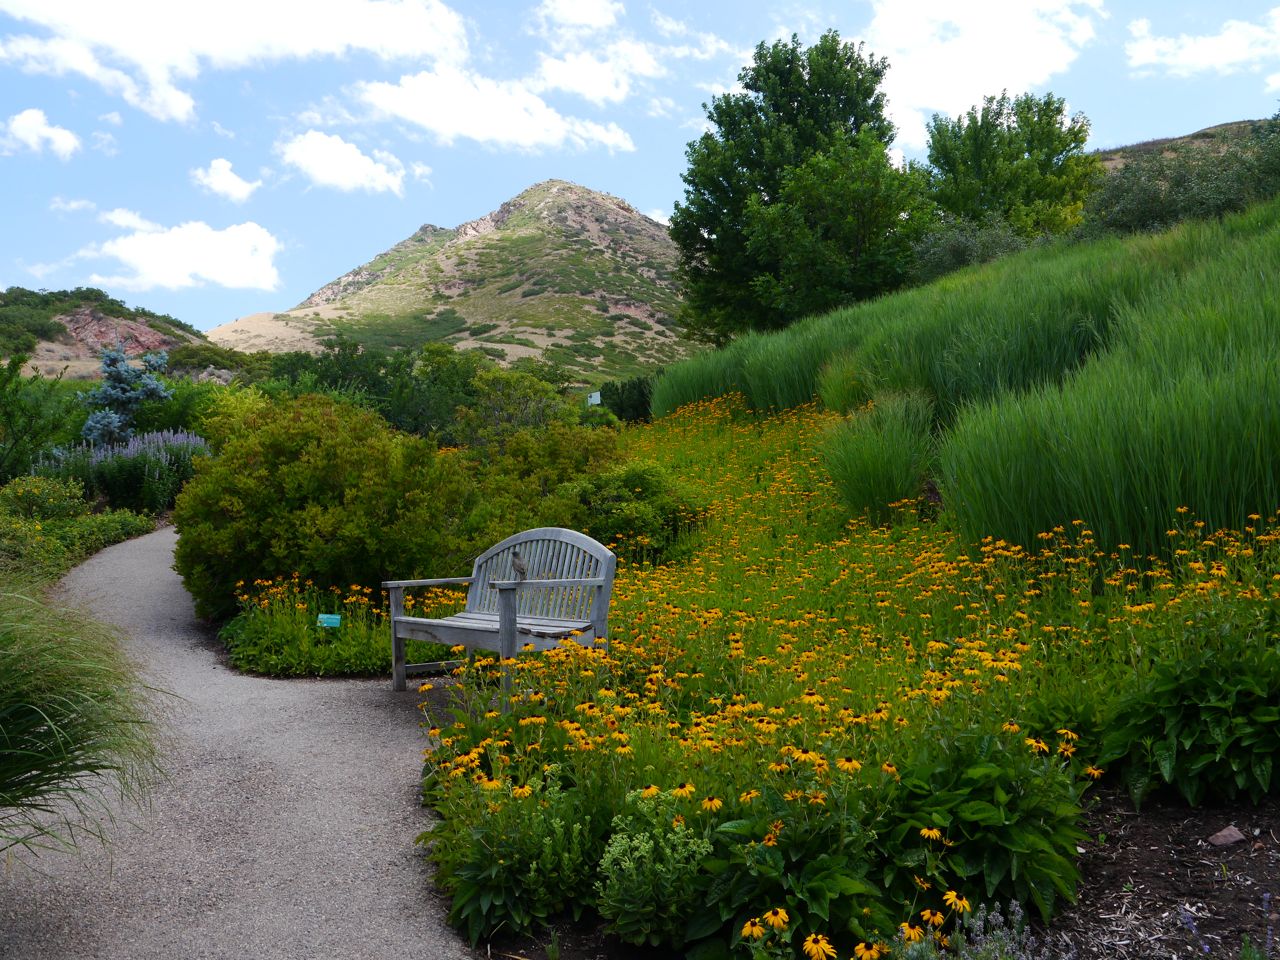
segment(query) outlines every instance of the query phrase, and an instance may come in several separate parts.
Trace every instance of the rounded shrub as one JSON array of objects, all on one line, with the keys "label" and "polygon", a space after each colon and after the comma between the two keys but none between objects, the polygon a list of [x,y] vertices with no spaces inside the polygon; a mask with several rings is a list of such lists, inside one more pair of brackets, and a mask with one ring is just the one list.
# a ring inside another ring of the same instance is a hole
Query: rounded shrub
[{"label": "rounded shrub", "polygon": [[25,476],[14,479],[0,489],[0,513],[36,520],[48,520],[65,519],[85,515],[90,507],[84,497],[84,486],[77,480],[38,476]]},{"label": "rounded shrub", "polygon": [[473,486],[459,458],[437,455],[433,443],[394,431],[375,413],[346,406],[326,397],[306,396],[267,407],[246,420],[245,429],[228,439],[218,458],[198,461],[196,473],[178,498],[173,518],[179,537],[174,561],[202,616],[221,619],[235,613],[237,583],[296,573],[320,586],[375,585],[390,576],[405,577],[454,572],[470,554],[455,533],[459,518],[465,515]]}]

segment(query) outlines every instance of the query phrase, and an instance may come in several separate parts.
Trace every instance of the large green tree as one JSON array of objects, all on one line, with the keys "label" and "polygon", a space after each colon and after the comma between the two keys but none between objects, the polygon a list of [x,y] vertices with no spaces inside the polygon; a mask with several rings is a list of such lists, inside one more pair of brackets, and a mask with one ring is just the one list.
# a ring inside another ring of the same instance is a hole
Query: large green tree
[{"label": "large green tree", "polygon": [[1082,113],[1067,117],[1064,100],[1047,93],[1041,98],[1028,93],[1011,100],[1006,92],[999,97],[985,97],[983,104],[954,119],[936,114],[929,125],[928,159],[933,172],[933,196],[940,208],[958,217],[976,221],[992,217],[1004,218],[1022,236],[1063,233],[1081,223],[1084,202],[1101,179],[1102,169],[1097,158],[1084,152],[1090,124]]},{"label": "large green tree", "polygon": [[842,141],[848,146],[862,131],[887,146],[895,131],[885,114],[885,98],[880,86],[889,65],[829,31],[811,48],[803,49],[797,37],[757,47],[752,63],[738,75],[743,92],[716,96],[706,108],[710,129],[686,148],[689,166],[683,177],[686,187],[684,201],[675,205],[670,232],[678,246],[685,297],[685,327],[694,337],[721,343],[743,330],[779,328],[797,315],[778,306],[777,298],[762,297],[757,278],[779,273],[775,244],[752,240],[752,227],[762,223],[762,210],[779,201],[790,172]]}]

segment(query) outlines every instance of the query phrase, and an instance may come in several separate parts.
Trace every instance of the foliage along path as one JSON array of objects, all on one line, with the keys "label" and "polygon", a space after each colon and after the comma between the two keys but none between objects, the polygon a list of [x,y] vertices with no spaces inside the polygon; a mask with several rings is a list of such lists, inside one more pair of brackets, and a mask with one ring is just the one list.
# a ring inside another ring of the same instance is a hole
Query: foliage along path
[{"label": "foliage along path", "polygon": [[473,956],[445,923],[443,903],[428,895],[427,869],[412,840],[425,824],[417,797],[423,737],[416,720],[416,693],[392,694],[385,680],[284,681],[238,675],[222,664],[209,630],[195,619],[190,599],[171,567],[175,533],[169,528],[107,549],[70,573],[61,586],[66,599],[86,605],[98,619],[117,624],[128,633],[127,648],[153,686],[169,692],[162,757],[167,777],[155,787],[149,810],[126,810],[109,830],[110,848],[86,839],[79,854],[20,855],[0,870],[0,956],[10,960],[79,957],[171,960],[175,957],[226,958],[461,958]]}]

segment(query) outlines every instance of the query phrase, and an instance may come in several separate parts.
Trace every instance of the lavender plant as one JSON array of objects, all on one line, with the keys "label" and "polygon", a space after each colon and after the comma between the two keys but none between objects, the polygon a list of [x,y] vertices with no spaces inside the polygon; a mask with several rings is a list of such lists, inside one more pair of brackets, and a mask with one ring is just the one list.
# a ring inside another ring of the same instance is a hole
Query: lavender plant
[{"label": "lavender plant", "polygon": [[153,512],[170,508],[177,494],[194,472],[194,457],[209,454],[209,448],[204,439],[195,434],[181,431],[159,431],[135,436],[123,442],[102,445],[86,443],[69,448],[58,449],[38,460],[33,469],[34,474],[79,481],[90,498],[104,498],[111,507]]}]

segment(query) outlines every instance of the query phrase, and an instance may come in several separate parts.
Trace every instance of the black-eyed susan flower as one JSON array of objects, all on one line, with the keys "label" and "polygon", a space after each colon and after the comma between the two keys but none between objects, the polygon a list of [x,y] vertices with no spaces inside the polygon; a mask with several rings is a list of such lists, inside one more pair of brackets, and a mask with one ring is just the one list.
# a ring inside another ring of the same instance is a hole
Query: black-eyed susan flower
[{"label": "black-eyed susan flower", "polygon": [[921,837],[928,840],[940,840],[942,836],[940,829],[932,827],[923,827],[918,831]]},{"label": "black-eyed susan flower", "polygon": [[903,939],[906,943],[914,943],[923,939],[925,932],[923,927],[914,925],[909,922],[904,922],[900,924],[900,928]]},{"label": "black-eyed susan flower", "polygon": [[658,785],[650,784],[641,791],[641,797],[645,799],[650,799],[658,795],[661,791]]},{"label": "black-eyed susan flower", "polygon": [[779,931],[785,930],[789,923],[789,916],[786,910],[779,907],[775,907],[766,912],[763,916],[763,921],[772,928]]},{"label": "black-eyed susan flower", "polygon": [[851,757],[842,757],[837,759],[836,764],[838,770],[842,772],[851,774],[859,772],[863,765],[857,760]]},{"label": "black-eyed susan flower", "polygon": [[713,796],[708,796],[701,801],[701,806],[704,811],[713,812],[719,811],[723,806],[723,799]]},{"label": "black-eyed susan flower", "polygon": [[827,960],[836,956],[837,952],[824,935],[814,933],[806,937],[802,945],[802,951],[809,960]]},{"label": "black-eyed susan flower", "polygon": [[672,794],[676,797],[682,799],[688,799],[695,793],[695,785],[690,782],[683,782],[676,787],[672,789]]},{"label": "black-eyed susan flower", "polygon": [[963,913],[971,910],[970,902],[965,898],[961,897],[955,890],[949,890],[944,893],[943,900],[946,905],[950,907],[958,913]]},{"label": "black-eyed susan flower", "polygon": [[925,922],[931,926],[936,927],[942,926],[945,921],[945,916],[943,913],[929,909],[923,909],[920,915]]},{"label": "black-eyed susan flower", "polygon": [[758,940],[764,938],[766,931],[759,917],[747,921],[742,928],[741,933],[741,938],[745,940]]},{"label": "black-eyed susan flower", "polygon": [[751,789],[741,793],[739,797],[739,803],[748,804],[752,802],[756,799],[761,796],[761,792],[756,789]]}]

